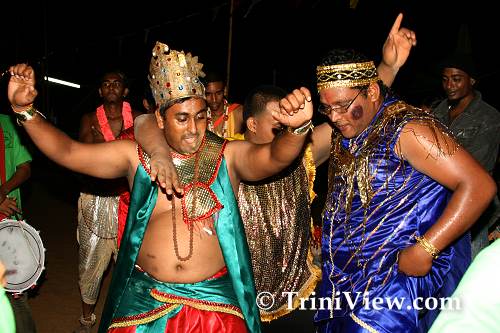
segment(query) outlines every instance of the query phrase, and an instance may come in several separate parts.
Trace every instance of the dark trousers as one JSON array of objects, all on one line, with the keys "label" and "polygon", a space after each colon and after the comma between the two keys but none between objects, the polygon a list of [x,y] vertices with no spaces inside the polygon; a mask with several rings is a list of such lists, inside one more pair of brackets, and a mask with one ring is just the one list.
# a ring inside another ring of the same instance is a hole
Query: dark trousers
[{"label": "dark trousers", "polygon": [[19,296],[14,297],[12,294],[8,293],[9,302],[10,301],[15,318],[16,328],[16,333],[36,333],[36,329],[31,310],[28,303],[28,297],[27,293],[24,293]]}]

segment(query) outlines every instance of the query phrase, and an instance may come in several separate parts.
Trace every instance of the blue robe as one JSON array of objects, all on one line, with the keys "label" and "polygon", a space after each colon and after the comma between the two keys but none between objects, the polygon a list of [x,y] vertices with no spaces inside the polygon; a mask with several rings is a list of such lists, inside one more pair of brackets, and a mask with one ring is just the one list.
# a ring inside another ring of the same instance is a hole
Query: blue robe
[{"label": "blue robe", "polygon": [[[438,129],[441,125],[430,116],[401,102],[389,98],[383,104],[367,129],[357,137],[347,140],[335,131],[332,137],[332,154],[330,162],[329,191],[323,217],[322,257],[323,261],[320,297],[328,298],[333,306],[318,311],[315,317],[320,332],[411,332],[426,331],[438,311],[426,311],[415,309],[413,301],[423,296],[422,306],[425,298],[450,296],[470,262],[469,239],[465,236],[441,252],[439,258],[434,260],[431,272],[424,277],[409,277],[397,270],[398,252],[414,244],[416,236],[423,235],[439,218],[448,202],[450,191],[397,156],[394,150],[402,129],[409,121],[416,121]],[[402,301],[400,309],[388,303],[396,299]],[[373,301],[380,297],[384,302],[374,305]],[[439,147],[445,151],[447,147]]]}]

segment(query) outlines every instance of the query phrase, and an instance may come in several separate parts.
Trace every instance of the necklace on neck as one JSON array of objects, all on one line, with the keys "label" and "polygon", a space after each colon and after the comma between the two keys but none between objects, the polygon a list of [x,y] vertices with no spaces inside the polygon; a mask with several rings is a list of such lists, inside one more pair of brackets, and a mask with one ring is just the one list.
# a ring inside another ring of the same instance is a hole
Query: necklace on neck
[{"label": "necklace on neck", "polygon": [[[213,120],[212,115],[210,108],[209,107],[207,113],[208,121],[208,129],[212,132],[224,138],[226,138],[228,134],[228,118],[229,120],[228,113],[228,104],[226,100],[224,100],[223,108],[223,112],[221,116],[215,120]],[[223,125],[221,131],[217,131],[218,126],[222,123],[223,123]]]},{"label": "necklace on neck", "polygon": [[[188,224],[189,234],[189,251],[187,255],[183,257],[179,254],[179,250],[177,236],[177,221],[176,216],[175,193],[172,197],[172,219],[173,235],[173,239],[174,251],[176,256],[179,261],[188,261],[192,257],[193,253],[194,224]],[[199,153],[196,153],[195,160],[194,175],[193,184],[195,184],[193,188],[192,204],[191,209],[191,216],[196,211],[197,195],[197,189],[196,185],[198,183],[199,169]],[[184,208],[181,204],[181,210]],[[181,213],[184,215],[184,212]]]}]

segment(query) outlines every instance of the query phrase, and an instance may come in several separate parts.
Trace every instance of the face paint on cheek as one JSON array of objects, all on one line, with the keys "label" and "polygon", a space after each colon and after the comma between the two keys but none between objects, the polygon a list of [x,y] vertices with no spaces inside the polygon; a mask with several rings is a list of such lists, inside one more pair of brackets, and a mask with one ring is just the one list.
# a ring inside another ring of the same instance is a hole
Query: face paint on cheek
[{"label": "face paint on cheek", "polygon": [[363,116],[363,107],[358,105],[353,108],[351,113],[352,117],[354,120],[358,120],[362,118]]}]

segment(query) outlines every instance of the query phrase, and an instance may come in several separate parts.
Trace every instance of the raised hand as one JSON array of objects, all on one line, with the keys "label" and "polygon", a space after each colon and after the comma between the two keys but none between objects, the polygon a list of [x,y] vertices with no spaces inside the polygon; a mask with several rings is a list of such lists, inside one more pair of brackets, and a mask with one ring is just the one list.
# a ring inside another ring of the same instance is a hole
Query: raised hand
[{"label": "raised hand", "polygon": [[404,15],[400,13],[397,17],[383,46],[383,58],[382,60],[385,65],[396,70],[400,68],[406,61],[409,55],[411,48],[416,45],[417,42],[415,32],[406,28],[401,28],[401,23]]},{"label": "raised hand", "polygon": [[283,125],[293,128],[298,128],[310,120],[311,120],[313,113],[313,106],[310,91],[304,87],[299,88],[301,89],[296,89],[285,97],[279,101],[280,108],[280,112],[273,112],[273,117]]},{"label": "raised hand", "polygon": [[37,91],[35,88],[35,74],[33,68],[26,64],[18,64],[9,68],[9,72],[12,74],[8,86],[8,98],[15,112],[19,112],[24,111],[28,105],[32,104],[37,95]]}]

